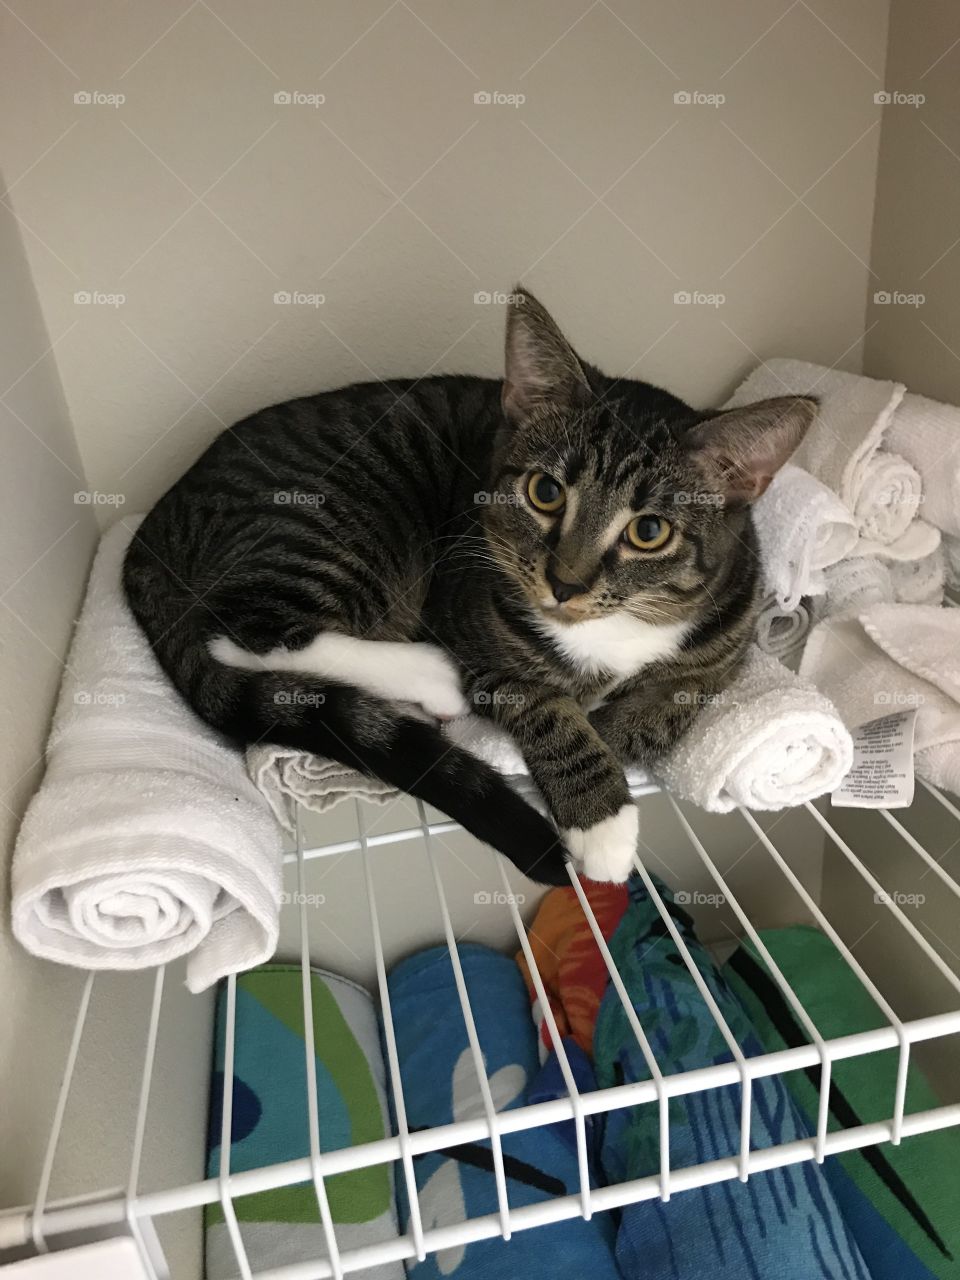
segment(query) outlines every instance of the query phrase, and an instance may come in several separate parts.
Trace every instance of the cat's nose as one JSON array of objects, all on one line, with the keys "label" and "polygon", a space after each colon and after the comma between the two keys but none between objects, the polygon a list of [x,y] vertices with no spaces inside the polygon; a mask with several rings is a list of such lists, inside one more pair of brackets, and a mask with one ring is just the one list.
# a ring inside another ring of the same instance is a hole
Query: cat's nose
[{"label": "cat's nose", "polygon": [[586,592],[589,588],[579,580],[570,580],[560,577],[552,569],[547,568],[546,577],[555,598],[561,604],[566,602],[575,596]]}]

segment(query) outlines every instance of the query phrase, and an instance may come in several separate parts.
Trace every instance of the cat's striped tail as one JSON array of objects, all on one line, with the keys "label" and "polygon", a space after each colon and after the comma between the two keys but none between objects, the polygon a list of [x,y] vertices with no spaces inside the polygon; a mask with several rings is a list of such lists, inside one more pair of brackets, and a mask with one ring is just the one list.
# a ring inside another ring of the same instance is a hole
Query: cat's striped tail
[{"label": "cat's striped tail", "polygon": [[218,726],[242,743],[269,742],[336,760],[387,783],[441,810],[476,838],[505,854],[528,877],[543,884],[569,884],[564,847],[552,824],[517,793],[494,768],[448,740],[434,722],[403,711],[401,707],[348,685],[285,673],[232,671],[216,663],[221,677],[236,679],[228,717]]}]

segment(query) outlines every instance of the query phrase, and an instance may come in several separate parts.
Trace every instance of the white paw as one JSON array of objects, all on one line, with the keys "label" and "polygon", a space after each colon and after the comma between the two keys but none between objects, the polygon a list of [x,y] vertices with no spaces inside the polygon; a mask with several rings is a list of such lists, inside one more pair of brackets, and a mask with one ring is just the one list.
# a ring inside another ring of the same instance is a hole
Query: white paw
[{"label": "white paw", "polygon": [[403,647],[411,651],[403,656],[403,671],[396,674],[400,677],[396,687],[396,696],[403,700],[417,704],[433,717],[445,720],[465,715],[470,708],[460,686],[459,675],[453,663],[442,650],[432,645],[417,642]]},{"label": "white paw", "polygon": [[622,883],[627,879],[633,869],[639,833],[639,813],[637,805],[632,802],[625,805],[615,814],[588,828],[572,828],[562,833],[566,846],[586,877],[594,881]]},{"label": "white paw", "polygon": [[207,647],[211,655],[220,663],[237,668],[248,670],[260,670],[269,669],[268,665],[269,655],[261,656],[244,649],[228,637],[221,635],[210,640]]}]

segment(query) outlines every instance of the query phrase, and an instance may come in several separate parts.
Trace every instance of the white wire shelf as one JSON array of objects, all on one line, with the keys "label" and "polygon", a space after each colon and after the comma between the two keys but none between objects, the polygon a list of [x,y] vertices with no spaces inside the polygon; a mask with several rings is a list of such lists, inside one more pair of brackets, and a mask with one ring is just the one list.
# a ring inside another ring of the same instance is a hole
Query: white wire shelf
[{"label": "white wire shelf", "polygon": [[[452,865],[443,838],[459,830],[454,822],[429,820],[422,804],[417,804],[417,821],[396,831],[370,831],[373,808],[356,805],[355,836],[330,842],[306,843],[298,829],[297,848],[288,854],[300,893],[289,909],[297,914],[305,1028],[309,1156],[238,1173],[230,1168],[237,978],[227,980],[224,1085],[219,1176],[143,1191],[145,1142],[166,989],[164,969],[155,971],[124,1186],[82,1189],[71,1199],[50,1197],[61,1138],[85,1044],[84,1034],[97,975],[89,973],[84,982],[36,1192],[30,1204],[0,1211],[0,1250],[31,1246],[41,1254],[72,1233],[125,1228],[134,1235],[148,1276],[161,1280],[145,1238],[164,1216],[219,1203],[243,1280],[322,1280],[497,1236],[507,1240],[517,1232],[733,1179],[744,1180],[771,1169],[960,1125],[960,1101],[916,1113],[906,1113],[907,1076],[915,1050],[960,1035],[960,959],[916,911],[905,910],[896,884],[879,879],[863,847],[858,851],[816,804],[786,815],[788,823],[807,823],[811,839],[825,838],[826,852],[877,906],[885,945],[903,945],[942,995],[938,1011],[905,1018],[858,957],[836,915],[830,916],[783,850],[779,814],[763,823],[744,809],[727,816],[752,859],[761,859],[817,926],[831,939],[883,1018],[883,1026],[840,1036],[825,1037],[772,958],[758,931],[767,922],[746,908],[701,835],[703,815],[662,796],[686,850],[731,911],[738,937],[750,940],[807,1037],[807,1043],[747,1058],[722,1018],[643,858],[636,858],[637,871],[732,1055],[728,1062],[671,1075],[660,1069],[584,891],[571,875],[581,908],[650,1070],[650,1079],[580,1093],[562,1053],[560,1064],[568,1096],[496,1113],[459,960],[458,942],[448,891]],[[367,933],[364,940],[384,1021],[387,1079],[396,1125],[390,1137],[329,1152],[320,1150],[324,1119],[317,1106],[310,992],[310,965],[324,962],[311,947],[306,911],[308,866],[317,860],[348,855],[360,861]],[[433,902],[423,902],[425,941],[446,943],[456,977],[460,1006],[484,1100],[484,1115],[412,1133],[407,1124],[387,982],[390,955],[383,928],[392,906],[389,866],[377,864],[377,850],[403,842],[416,842]],[[313,1184],[327,1255],[255,1272],[247,1259],[233,1200],[259,1192],[302,1183]],[[450,1226],[426,1229],[421,1218],[413,1161],[419,1155],[482,1140],[492,1144],[498,1211]],[[411,1216],[406,1234],[362,1248],[341,1249],[327,1199],[326,1180],[333,1175],[383,1164],[392,1164],[396,1186],[405,1185]],[[572,1193],[522,1207],[510,1206],[500,1153],[503,1135],[571,1119],[576,1125],[579,1185]],[[640,1104],[658,1108],[661,1145],[660,1170],[654,1175],[611,1186],[591,1186],[586,1161],[585,1122],[589,1116]],[[670,1098],[732,1085],[742,1086],[741,1143],[736,1156],[681,1168],[669,1167]],[[750,1097],[756,1079],[819,1067],[820,1099],[816,1133],[807,1139],[762,1149],[751,1148]],[[922,782],[917,797],[951,834],[944,852],[932,852],[914,810],[871,815],[895,846],[899,863],[952,899],[960,899],[960,887],[945,863],[960,839],[960,809],[938,790]],[[831,1129],[828,1100],[833,1067],[839,1061],[886,1051],[898,1054],[897,1086],[888,1118],[851,1128]],[[554,1044],[561,1042],[503,858],[481,849],[504,888],[500,906],[526,959]],[[642,797],[656,788],[636,788]]]}]

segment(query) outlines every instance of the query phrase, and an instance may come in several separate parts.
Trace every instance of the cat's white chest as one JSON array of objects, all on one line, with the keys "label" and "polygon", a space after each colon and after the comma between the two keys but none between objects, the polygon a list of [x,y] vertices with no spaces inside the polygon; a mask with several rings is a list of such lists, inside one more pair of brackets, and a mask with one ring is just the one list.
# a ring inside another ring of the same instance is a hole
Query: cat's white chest
[{"label": "cat's white chest", "polygon": [[539,625],[569,661],[585,675],[609,677],[615,684],[628,678],[650,663],[675,656],[692,623],[686,622],[654,624],[623,614],[614,615],[567,625],[546,618],[538,619]]}]

